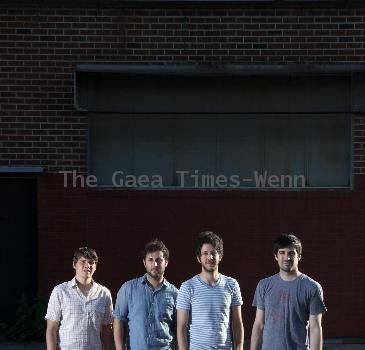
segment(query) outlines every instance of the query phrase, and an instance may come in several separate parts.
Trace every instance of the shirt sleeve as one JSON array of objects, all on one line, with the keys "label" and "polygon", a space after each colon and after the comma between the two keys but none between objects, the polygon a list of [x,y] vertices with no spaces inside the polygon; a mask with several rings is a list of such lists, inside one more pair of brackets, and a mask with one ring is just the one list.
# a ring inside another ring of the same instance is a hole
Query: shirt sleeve
[{"label": "shirt sleeve", "polygon": [[264,297],[264,289],[262,283],[262,281],[260,281],[257,286],[254,296],[253,302],[252,306],[256,307],[261,310],[265,310]]},{"label": "shirt sleeve", "polygon": [[111,324],[113,321],[113,316],[112,314],[113,310],[112,299],[110,291],[108,289],[106,296],[107,300],[105,308],[104,318],[103,323],[104,325]]},{"label": "shirt sleeve", "polygon": [[180,288],[179,292],[178,293],[176,309],[191,310],[191,300],[192,294],[190,289],[187,284],[188,283],[183,283]]},{"label": "shirt sleeve", "polygon": [[237,281],[237,280],[233,279],[234,285],[232,295],[231,307],[232,306],[238,306],[243,304],[243,302],[241,294],[240,287]]},{"label": "shirt sleeve", "polygon": [[310,302],[310,315],[317,315],[325,312],[326,308],[323,299],[323,292],[322,287],[318,284],[317,284],[312,293],[311,299]]},{"label": "shirt sleeve", "polygon": [[113,310],[113,315],[114,319],[125,321],[127,321],[128,313],[129,312],[128,305],[128,300],[129,288],[127,283],[124,283],[118,292],[114,311]]},{"label": "shirt sleeve", "polygon": [[48,303],[47,312],[45,318],[47,320],[58,321],[58,323],[61,319],[62,311],[61,304],[60,295],[58,292],[57,287],[55,287],[52,292]]}]

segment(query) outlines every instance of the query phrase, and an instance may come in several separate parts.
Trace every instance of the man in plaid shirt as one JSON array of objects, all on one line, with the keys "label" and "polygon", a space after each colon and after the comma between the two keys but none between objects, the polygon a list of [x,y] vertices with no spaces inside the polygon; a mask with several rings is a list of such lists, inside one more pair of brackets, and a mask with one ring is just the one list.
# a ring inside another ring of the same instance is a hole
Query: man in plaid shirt
[{"label": "man in plaid shirt", "polygon": [[105,287],[95,282],[92,277],[96,269],[98,261],[98,257],[94,249],[86,247],[82,247],[75,252],[73,260],[73,267],[75,270],[75,276],[71,281],[62,283],[54,288],[50,297],[46,316],[47,324],[46,336],[47,350],[112,350],[112,300],[110,291]]}]

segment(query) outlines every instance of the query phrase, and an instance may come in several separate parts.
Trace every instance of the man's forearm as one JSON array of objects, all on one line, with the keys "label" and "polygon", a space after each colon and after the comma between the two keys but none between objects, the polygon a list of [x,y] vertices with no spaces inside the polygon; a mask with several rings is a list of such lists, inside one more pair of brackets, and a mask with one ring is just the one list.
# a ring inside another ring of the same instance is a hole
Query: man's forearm
[{"label": "man's forearm", "polygon": [[241,322],[237,322],[237,324],[233,325],[232,329],[233,333],[234,349],[237,350],[243,350],[244,340],[244,332],[243,325]]},{"label": "man's forearm", "polygon": [[252,332],[250,344],[250,350],[261,350],[262,340],[263,329],[261,329],[261,327],[254,326],[252,330]]},{"label": "man's forearm", "polygon": [[47,350],[57,350],[57,332],[53,330],[47,330],[46,333],[46,342]]},{"label": "man's forearm", "polygon": [[186,327],[182,327],[177,329],[177,330],[178,350],[186,350],[188,349],[187,338],[187,331]]},{"label": "man's forearm", "polygon": [[58,334],[59,322],[57,321],[51,320],[47,320],[46,337],[46,342],[47,350],[57,350]]},{"label": "man's forearm", "polygon": [[124,338],[124,325],[122,321],[118,320],[114,320],[113,327],[113,331],[115,346],[116,350],[124,350],[125,345]]},{"label": "man's forearm", "polygon": [[322,329],[319,325],[319,327],[315,327],[315,328],[310,330],[310,350],[322,350],[323,344],[323,340]]},{"label": "man's forearm", "polygon": [[101,336],[101,340],[103,345],[103,350],[112,350],[113,340],[113,336],[112,325],[110,324],[106,325],[103,325],[102,330]]}]

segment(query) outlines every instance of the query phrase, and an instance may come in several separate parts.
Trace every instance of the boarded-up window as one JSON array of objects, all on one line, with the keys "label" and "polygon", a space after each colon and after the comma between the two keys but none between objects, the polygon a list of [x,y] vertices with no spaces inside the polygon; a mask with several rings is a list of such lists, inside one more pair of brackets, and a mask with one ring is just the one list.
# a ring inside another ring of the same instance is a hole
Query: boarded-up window
[{"label": "boarded-up window", "polygon": [[153,176],[158,176],[162,181],[155,187],[198,188],[286,188],[349,187],[351,183],[351,126],[350,101],[351,89],[350,78],[343,76],[284,77],[181,77],[141,76],[109,77],[97,75],[89,80],[85,99],[90,113],[90,136],[89,173],[97,176],[99,185],[116,186],[114,175],[117,171],[126,188],[134,182],[125,183],[127,176],[143,177],[142,187],[149,186]]},{"label": "boarded-up window", "polygon": [[[285,175],[305,176],[296,184],[290,184],[290,177],[285,178],[284,187],[337,187],[349,186],[350,174],[350,153],[349,140],[350,120],[348,115],[337,114],[330,116],[313,115],[309,116],[253,116],[231,117],[222,115],[214,116],[181,116],[177,117],[157,116],[113,116],[95,115],[91,117],[90,130],[90,173],[96,175],[100,185],[112,185],[112,177],[114,172],[123,170],[123,174],[146,175],[150,178],[154,175],[160,175],[164,186],[205,187],[226,187],[224,186],[205,186],[199,182],[200,176],[207,175],[231,177],[236,174],[240,182],[239,187],[276,187],[266,182],[257,184],[257,175],[274,175],[280,178]],[[237,181],[227,181],[227,187],[238,187]]]}]

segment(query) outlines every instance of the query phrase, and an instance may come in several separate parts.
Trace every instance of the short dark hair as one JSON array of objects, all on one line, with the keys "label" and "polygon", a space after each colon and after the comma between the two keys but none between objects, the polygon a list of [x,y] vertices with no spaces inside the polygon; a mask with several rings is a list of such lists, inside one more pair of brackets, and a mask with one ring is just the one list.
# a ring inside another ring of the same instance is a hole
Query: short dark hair
[{"label": "short dark hair", "polygon": [[298,255],[302,255],[302,245],[299,239],[299,238],[292,234],[282,234],[274,241],[273,246],[274,254],[277,255],[279,249],[281,248],[294,247],[298,254]]},{"label": "short dark hair", "polygon": [[211,244],[218,253],[219,253],[220,257],[223,257],[223,239],[216,234],[211,231],[204,231],[199,233],[195,243],[195,253],[197,257],[201,257],[201,249],[204,244]]},{"label": "short dark hair", "polygon": [[94,261],[96,265],[98,262],[98,256],[95,250],[91,248],[87,247],[79,247],[75,252],[73,258],[73,263],[75,264],[79,259],[83,257]]},{"label": "short dark hair", "polygon": [[161,251],[163,254],[164,259],[167,261],[169,261],[169,251],[165,245],[162,241],[156,238],[146,243],[146,244],[142,253],[143,254],[143,258],[145,261],[146,256],[148,253],[152,253],[157,251]]}]

